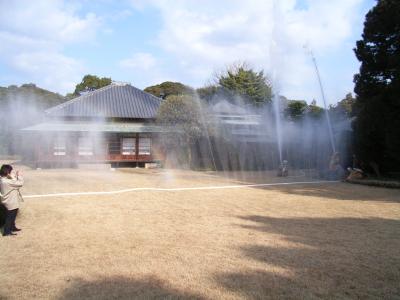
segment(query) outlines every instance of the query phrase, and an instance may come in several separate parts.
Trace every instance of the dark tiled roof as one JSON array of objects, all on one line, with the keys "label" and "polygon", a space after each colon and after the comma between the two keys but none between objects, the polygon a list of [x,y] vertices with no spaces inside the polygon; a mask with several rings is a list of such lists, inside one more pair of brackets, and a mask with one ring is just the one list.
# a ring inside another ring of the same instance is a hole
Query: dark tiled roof
[{"label": "dark tiled roof", "polygon": [[45,112],[48,116],[63,117],[95,117],[118,118],[138,118],[142,119],[155,118],[162,99],[156,97],[132,86],[127,84],[122,85],[116,84],[112,84],[78,97],[49,109]]}]

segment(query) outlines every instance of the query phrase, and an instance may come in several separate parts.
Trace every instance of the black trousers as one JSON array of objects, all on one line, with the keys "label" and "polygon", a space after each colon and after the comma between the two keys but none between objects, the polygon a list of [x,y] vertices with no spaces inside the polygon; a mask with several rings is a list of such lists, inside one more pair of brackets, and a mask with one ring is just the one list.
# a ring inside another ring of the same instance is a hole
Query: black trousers
[{"label": "black trousers", "polygon": [[15,210],[7,210],[6,214],[6,218],[4,228],[3,235],[5,235],[9,234],[16,228],[15,223],[16,218],[18,211],[18,209],[13,209]]}]

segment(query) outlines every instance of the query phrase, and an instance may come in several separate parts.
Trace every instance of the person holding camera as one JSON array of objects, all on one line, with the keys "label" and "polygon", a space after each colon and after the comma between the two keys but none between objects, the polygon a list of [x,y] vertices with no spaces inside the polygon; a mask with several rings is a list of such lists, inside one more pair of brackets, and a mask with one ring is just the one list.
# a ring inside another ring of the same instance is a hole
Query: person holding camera
[{"label": "person holding camera", "polygon": [[6,215],[4,228],[3,232],[3,236],[7,236],[16,235],[15,231],[16,232],[21,230],[16,227],[15,222],[19,207],[19,203],[22,199],[19,189],[23,186],[23,179],[20,175],[18,171],[12,173],[13,169],[11,165],[2,165],[0,169],[0,197],[2,205],[4,205],[6,209]]}]

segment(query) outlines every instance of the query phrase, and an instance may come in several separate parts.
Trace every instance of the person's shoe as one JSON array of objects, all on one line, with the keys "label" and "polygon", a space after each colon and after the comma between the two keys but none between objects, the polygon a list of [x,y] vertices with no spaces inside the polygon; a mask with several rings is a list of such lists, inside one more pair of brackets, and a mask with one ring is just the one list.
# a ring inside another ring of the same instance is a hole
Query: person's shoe
[{"label": "person's shoe", "polygon": [[15,228],[11,230],[14,232],[17,232],[23,230],[21,229],[20,229],[16,227]]},{"label": "person's shoe", "polygon": [[18,234],[12,232],[11,233],[3,234],[3,236],[14,236]]}]

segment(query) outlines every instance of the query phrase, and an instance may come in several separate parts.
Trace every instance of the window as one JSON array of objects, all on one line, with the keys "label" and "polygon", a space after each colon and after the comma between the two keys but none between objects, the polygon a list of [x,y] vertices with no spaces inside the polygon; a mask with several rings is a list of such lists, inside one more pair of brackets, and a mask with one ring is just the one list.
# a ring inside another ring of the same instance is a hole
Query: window
[{"label": "window", "polygon": [[122,155],[135,155],[136,149],[136,139],[134,138],[123,138],[122,141]]},{"label": "window", "polygon": [[66,140],[64,136],[57,136],[54,142],[53,151],[53,155],[56,156],[62,156],[66,155]]},{"label": "window", "polygon": [[121,154],[121,142],[119,137],[115,135],[111,136],[110,136],[108,140],[108,153],[112,155],[117,155]]},{"label": "window", "polygon": [[151,145],[151,138],[145,137],[141,137],[139,140],[139,155],[150,155]]},{"label": "window", "polygon": [[88,137],[79,137],[78,144],[78,154],[82,156],[89,156],[93,155],[93,144],[92,140]]}]

